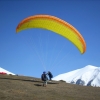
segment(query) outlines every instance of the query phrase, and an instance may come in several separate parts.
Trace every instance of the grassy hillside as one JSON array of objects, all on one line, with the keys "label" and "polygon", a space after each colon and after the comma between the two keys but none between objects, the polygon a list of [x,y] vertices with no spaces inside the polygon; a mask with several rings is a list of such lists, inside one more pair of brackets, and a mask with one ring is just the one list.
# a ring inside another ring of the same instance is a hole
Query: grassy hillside
[{"label": "grassy hillside", "polygon": [[100,100],[100,89],[99,87],[95,87],[87,86],[89,87],[82,86],[71,84],[66,83],[61,81],[57,82],[53,81],[48,83],[47,87],[43,87],[42,85],[42,81],[40,79],[32,77],[18,76],[4,75],[0,75],[0,100]]}]

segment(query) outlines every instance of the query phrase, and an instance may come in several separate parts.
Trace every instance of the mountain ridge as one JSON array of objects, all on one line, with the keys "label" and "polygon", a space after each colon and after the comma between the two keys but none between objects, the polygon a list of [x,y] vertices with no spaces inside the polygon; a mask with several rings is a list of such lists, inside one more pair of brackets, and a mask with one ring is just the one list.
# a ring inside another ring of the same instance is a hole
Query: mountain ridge
[{"label": "mountain ridge", "polygon": [[76,84],[86,86],[91,86],[95,87],[93,86],[100,87],[100,67],[92,66],[93,65],[88,65],[80,69],[75,69],[77,70],[72,71],[62,74],[59,75],[53,78],[53,80],[60,81],[58,80],[63,80],[67,82],[68,83]]},{"label": "mountain ridge", "polygon": [[0,66],[0,72],[3,72],[7,74],[15,75],[15,74],[2,68]]}]

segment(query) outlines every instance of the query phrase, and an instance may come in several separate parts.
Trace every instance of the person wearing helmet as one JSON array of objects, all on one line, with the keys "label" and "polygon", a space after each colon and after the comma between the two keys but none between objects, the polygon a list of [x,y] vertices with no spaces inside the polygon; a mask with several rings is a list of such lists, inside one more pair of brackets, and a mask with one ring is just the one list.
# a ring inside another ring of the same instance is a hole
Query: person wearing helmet
[{"label": "person wearing helmet", "polygon": [[46,72],[44,71],[42,75],[41,74],[41,79],[43,82],[43,86],[45,86],[46,88],[47,84],[47,80],[48,80]]}]

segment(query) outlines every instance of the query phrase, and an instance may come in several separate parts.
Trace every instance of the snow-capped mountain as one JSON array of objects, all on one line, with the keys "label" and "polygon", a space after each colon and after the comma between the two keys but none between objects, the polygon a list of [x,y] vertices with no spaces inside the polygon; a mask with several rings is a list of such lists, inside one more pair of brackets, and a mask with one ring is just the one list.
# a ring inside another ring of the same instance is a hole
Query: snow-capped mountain
[{"label": "snow-capped mountain", "polygon": [[15,75],[15,74],[8,71],[0,67],[0,73],[4,73],[8,74]]},{"label": "snow-capped mountain", "polygon": [[71,83],[80,85],[87,86],[100,87],[100,67],[96,67],[91,65],[89,65],[83,68],[79,69],[69,72],[62,74],[59,75],[53,78],[53,80],[60,81],[58,80],[63,80],[67,82],[67,83]]}]

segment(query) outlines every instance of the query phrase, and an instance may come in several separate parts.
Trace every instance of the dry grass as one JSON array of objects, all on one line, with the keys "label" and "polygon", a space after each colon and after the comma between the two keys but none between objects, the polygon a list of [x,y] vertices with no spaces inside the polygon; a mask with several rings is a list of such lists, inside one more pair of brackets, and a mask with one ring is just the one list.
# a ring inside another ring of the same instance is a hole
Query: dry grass
[{"label": "dry grass", "polygon": [[53,81],[48,83],[47,87],[43,87],[42,85],[42,81],[40,79],[31,77],[19,76],[14,76],[0,75],[0,100],[100,100],[100,89],[99,87],[83,86],[82,86],[71,84],[66,83],[61,81],[57,82]]}]

